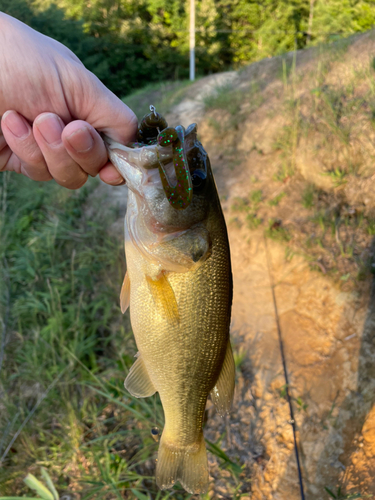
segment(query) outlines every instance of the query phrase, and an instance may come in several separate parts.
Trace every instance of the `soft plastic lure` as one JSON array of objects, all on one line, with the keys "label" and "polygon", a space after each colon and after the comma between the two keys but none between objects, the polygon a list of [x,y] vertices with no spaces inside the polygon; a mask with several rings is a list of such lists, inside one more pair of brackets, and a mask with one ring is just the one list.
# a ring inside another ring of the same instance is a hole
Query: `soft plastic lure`
[{"label": "soft plastic lure", "polygon": [[192,201],[193,189],[191,177],[188,163],[184,149],[184,128],[178,125],[176,128],[168,127],[158,134],[158,144],[162,147],[172,146],[173,156],[173,163],[177,181],[175,186],[171,186],[166,175],[165,171],[161,162],[159,160],[159,171],[164,191],[170,204],[177,209],[184,209],[188,207]]},{"label": "soft plastic lure", "polygon": [[185,209],[189,206],[192,200],[193,192],[192,182],[189,167],[184,148],[184,138],[185,130],[181,125],[175,128],[169,127],[164,117],[155,111],[154,106],[150,106],[151,112],[145,115],[142,119],[138,131],[137,138],[137,142],[131,145],[136,148],[157,143],[161,147],[172,147],[173,164],[177,181],[175,186],[171,186],[162,163],[159,158],[159,171],[164,191],[170,204],[176,209],[180,210]]}]

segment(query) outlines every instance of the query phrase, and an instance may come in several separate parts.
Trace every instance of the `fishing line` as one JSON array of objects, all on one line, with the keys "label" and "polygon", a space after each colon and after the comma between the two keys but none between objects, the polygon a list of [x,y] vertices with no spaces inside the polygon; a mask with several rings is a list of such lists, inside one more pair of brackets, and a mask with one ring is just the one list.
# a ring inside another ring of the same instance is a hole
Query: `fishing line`
[{"label": "fishing line", "polygon": [[279,346],[281,354],[284,375],[287,399],[289,407],[290,417],[289,423],[291,424],[293,431],[294,446],[296,458],[298,474],[301,499],[305,500],[303,479],[302,474],[297,441],[297,437],[296,424],[294,416],[292,401],[289,390],[289,381],[283,342],[275,293],[275,287],[271,271],[270,259],[266,236],[264,236],[264,241],[266,253],[266,258],[271,289],[275,314],[275,317],[278,334]]}]

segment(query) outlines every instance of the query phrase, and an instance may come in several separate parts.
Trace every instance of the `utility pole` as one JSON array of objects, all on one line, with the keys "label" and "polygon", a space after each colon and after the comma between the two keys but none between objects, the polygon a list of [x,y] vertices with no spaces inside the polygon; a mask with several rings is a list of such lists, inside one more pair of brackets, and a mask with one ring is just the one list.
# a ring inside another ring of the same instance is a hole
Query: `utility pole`
[{"label": "utility pole", "polygon": [[195,0],[190,0],[190,81],[194,81],[195,79]]},{"label": "utility pole", "polygon": [[309,18],[308,21],[307,39],[307,43],[309,43],[311,39],[312,33],[313,18],[314,6],[315,0],[310,0]]}]

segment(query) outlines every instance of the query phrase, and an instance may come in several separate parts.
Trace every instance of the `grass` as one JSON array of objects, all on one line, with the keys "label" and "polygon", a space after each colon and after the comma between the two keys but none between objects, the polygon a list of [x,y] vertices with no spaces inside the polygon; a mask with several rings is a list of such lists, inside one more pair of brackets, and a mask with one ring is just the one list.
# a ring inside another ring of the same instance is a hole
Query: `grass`
[{"label": "grass", "polygon": [[289,229],[283,227],[281,221],[271,218],[268,223],[268,227],[265,232],[265,236],[275,241],[287,243],[292,239],[292,236]]},{"label": "grass", "polygon": [[[249,196],[244,198],[238,197],[235,198],[231,207],[232,211],[246,214],[245,221],[246,221],[246,225],[249,229],[253,230],[260,226],[262,222],[261,218],[258,217],[257,213],[260,207],[263,197],[262,190],[254,190],[249,193]],[[231,222],[237,224],[237,227],[240,227],[240,221],[236,218],[232,218]]]},{"label": "grass", "polygon": [[286,193],[282,191],[282,192],[277,195],[273,198],[268,201],[268,204],[271,206],[278,206],[280,202],[286,195]]},{"label": "grass", "polygon": [[233,90],[233,86],[230,82],[229,84],[219,86],[211,93],[206,96],[203,101],[205,106],[206,110],[210,110],[217,109],[226,111],[232,115],[238,114],[241,110],[241,106],[244,100],[243,92],[237,90]]},{"label": "grass", "polygon": [[333,182],[334,187],[338,187],[346,183],[347,181],[346,176],[347,178],[348,173],[344,170],[342,170],[342,169],[338,167],[330,171],[322,173],[322,175],[325,175],[330,177]]},{"label": "grass", "polygon": [[351,500],[358,499],[373,498],[373,496],[371,495],[364,494],[358,493],[354,493],[344,494],[341,487],[337,488],[336,492],[332,491],[332,489],[331,489],[327,487],[324,488],[329,497],[338,500]]},{"label": "grass", "polygon": [[[124,388],[124,379],[133,362],[136,349],[128,317],[121,315],[118,296],[125,269],[122,236],[111,234],[111,224],[116,218],[116,213],[100,209],[89,218],[86,206],[91,205],[90,194],[97,184],[92,178],[87,186],[75,192],[68,191],[52,183],[37,183],[20,176],[3,173],[0,177],[0,319],[0,490],[2,495],[30,497],[30,490],[23,480],[27,474],[39,475],[40,467],[44,467],[59,494],[86,499],[165,499],[173,497],[178,500],[191,498],[177,486],[171,491],[161,493],[156,486],[154,477],[155,461],[158,446],[151,434],[152,427],[163,428],[163,414],[159,398],[135,399]],[[209,443],[218,460],[223,459],[219,443]],[[235,463],[220,462],[234,473],[238,470]]]},{"label": "grass", "polygon": [[314,200],[316,192],[316,187],[312,184],[307,184],[304,189],[303,191],[302,198],[302,204],[305,208],[309,209],[313,207],[314,205]]},{"label": "grass", "polygon": [[207,112],[214,111],[221,111],[220,121],[213,117],[208,117],[208,123],[215,131],[219,135],[225,134],[229,130],[238,129],[241,124],[247,119],[249,115],[257,109],[264,101],[263,97],[259,90],[259,86],[253,81],[246,89],[233,89],[233,83],[222,85],[217,87],[204,98],[204,104]]},{"label": "grass", "polygon": [[122,99],[135,113],[139,119],[149,112],[149,107],[151,104],[155,106],[157,112],[163,115],[167,114],[172,108],[175,105],[182,100],[187,88],[193,83],[189,80],[176,81],[174,82],[169,82],[153,83],[127,96]]}]

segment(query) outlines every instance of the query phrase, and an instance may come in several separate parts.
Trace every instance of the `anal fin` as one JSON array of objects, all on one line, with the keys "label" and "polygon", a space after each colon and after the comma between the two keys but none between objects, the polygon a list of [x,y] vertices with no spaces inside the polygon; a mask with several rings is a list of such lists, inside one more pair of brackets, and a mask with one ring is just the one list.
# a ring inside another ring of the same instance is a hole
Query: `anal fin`
[{"label": "anal fin", "polygon": [[210,394],[211,394],[211,398],[215,406],[218,413],[222,416],[229,412],[232,402],[234,393],[235,381],[235,364],[229,339],[228,342],[225,357],[220,374],[216,383]]},{"label": "anal fin", "polygon": [[120,302],[121,312],[124,314],[128,308],[130,303],[130,280],[127,272],[126,272],[122,286],[120,296]]},{"label": "anal fin", "polygon": [[173,289],[165,273],[162,271],[156,279],[146,276],[146,279],[153,298],[156,306],[159,309],[170,324],[179,324],[179,315],[178,306]]},{"label": "anal fin", "polygon": [[140,354],[132,366],[126,379],[124,384],[126,389],[135,397],[140,398],[152,396],[156,391],[156,390],[150,378],[143,360]]}]

